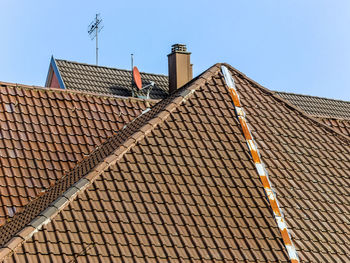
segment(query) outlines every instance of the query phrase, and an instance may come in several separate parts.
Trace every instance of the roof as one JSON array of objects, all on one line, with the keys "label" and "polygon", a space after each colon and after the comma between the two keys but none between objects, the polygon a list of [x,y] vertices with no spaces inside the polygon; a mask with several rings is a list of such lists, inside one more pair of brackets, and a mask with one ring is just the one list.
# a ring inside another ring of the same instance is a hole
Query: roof
[{"label": "roof", "polygon": [[335,130],[347,136],[350,136],[350,102],[348,101],[337,100],[313,96],[282,92],[276,92],[274,93],[291,103],[312,116],[318,119],[323,123],[330,126]]},{"label": "roof", "polygon": [[280,92],[276,91],[275,93],[303,110],[307,113],[315,117],[324,118],[343,119],[350,120],[350,101],[345,101],[325,98],[307,95],[304,95],[284,92]]},{"label": "roof", "polygon": [[[236,117],[236,113],[242,114],[234,105],[218,63],[171,96],[154,106],[107,140],[42,195],[31,202],[0,229],[0,258],[6,258],[6,262],[59,261],[94,262],[99,261],[176,262],[289,262],[287,250],[270,206],[245,139],[246,131]],[[302,262],[347,262],[350,258],[349,249],[350,224],[349,220],[350,190],[350,142],[348,138],[287,103],[282,99],[227,65],[233,75],[250,130],[254,137],[275,192],[298,253]]]},{"label": "roof", "polygon": [[347,136],[350,136],[350,120],[335,119],[327,118],[321,118],[320,121],[331,127],[335,130]]},{"label": "roof", "polygon": [[66,172],[70,170],[81,160],[105,140],[155,102],[138,99],[122,99],[109,96],[100,96],[71,91],[50,89],[0,82],[0,177],[0,224],[4,223],[6,218],[10,217],[14,212],[18,211],[31,200],[47,189]]},{"label": "roof", "polygon": [[[99,94],[104,94],[128,97],[132,96],[132,75],[130,70],[126,70],[74,62],[65,60],[53,59],[51,63],[56,63],[59,74],[66,89],[67,89],[91,92]],[[168,96],[168,76],[157,74],[144,73],[140,72],[143,86],[150,84],[152,80],[155,84],[150,93],[150,99],[161,99]],[[147,96],[146,92],[141,91],[137,91],[137,96]]]}]

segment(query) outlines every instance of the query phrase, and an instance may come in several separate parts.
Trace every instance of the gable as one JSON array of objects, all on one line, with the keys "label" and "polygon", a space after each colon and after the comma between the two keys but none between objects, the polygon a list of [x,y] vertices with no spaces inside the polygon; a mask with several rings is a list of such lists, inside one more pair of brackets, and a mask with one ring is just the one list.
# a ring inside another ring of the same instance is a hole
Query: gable
[{"label": "gable", "polygon": [[59,82],[57,77],[54,71],[52,69],[51,75],[52,73],[51,81],[52,82],[50,82],[48,87],[51,88],[58,88],[56,89],[60,88]]}]

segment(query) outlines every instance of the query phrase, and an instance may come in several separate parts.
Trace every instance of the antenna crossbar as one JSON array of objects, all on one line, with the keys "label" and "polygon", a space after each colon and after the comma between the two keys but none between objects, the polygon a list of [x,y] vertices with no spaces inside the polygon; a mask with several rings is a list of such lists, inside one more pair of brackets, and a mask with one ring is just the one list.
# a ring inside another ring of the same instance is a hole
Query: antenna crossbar
[{"label": "antenna crossbar", "polygon": [[96,14],[95,20],[91,22],[89,26],[88,27],[88,33],[90,36],[91,40],[96,39],[96,65],[98,65],[98,33],[102,30],[103,26],[101,23],[102,23],[102,19],[100,18],[100,14]]}]

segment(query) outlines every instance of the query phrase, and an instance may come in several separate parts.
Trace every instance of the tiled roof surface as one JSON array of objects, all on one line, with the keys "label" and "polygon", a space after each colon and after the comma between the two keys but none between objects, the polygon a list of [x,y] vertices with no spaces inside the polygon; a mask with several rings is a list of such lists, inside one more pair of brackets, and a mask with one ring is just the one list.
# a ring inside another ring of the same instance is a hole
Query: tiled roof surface
[{"label": "tiled roof surface", "polygon": [[[7,243],[13,236],[82,177],[92,180],[92,173],[96,173],[97,179],[61,212],[23,244],[7,262],[60,261],[94,262],[98,261],[151,262],[209,262],[219,261],[248,262],[288,262],[287,254],[263,191],[239,125],[234,115],[232,102],[217,64],[204,75],[159,104],[112,137],[44,194],[32,202],[9,222],[0,228],[0,244],[11,249],[16,242]],[[350,258],[350,221],[350,140],[287,104],[272,92],[268,91],[237,71],[231,68],[246,116],[275,189],[298,252],[301,262],[348,262]]]},{"label": "tiled roof surface", "polygon": [[345,135],[350,137],[350,120],[326,118],[320,118],[320,121],[325,124],[331,127],[335,130]]},{"label": "tiled roof surface", "polygon": [[291,93],[281,92],[274,92],[278,95],[287,100],[293,104],[297,106],[309,114],[316,117],[323,117],[330,118],[345,119],[350,120],[350,102],[319,97]]},{"label": "tiled roof surface", "polygon": [[[86,91],[101,94],[105,94],[123,96],[127,97],[132,95],[131,80],[131,72],[132,71],[86,64],[56,59],[56,63],[66,88],[75,90]],[[144,86],[148,84],[152,81],[155,83],[155,87],[151,90],[150,97],[152,99],[161,99],[168,96],[168,77],[164,75],[151,74],[147,73],[141,73],[142,82]],[[146,92],[138,92],[137,95],[146,96]]]},{"label": "tiled roof surface", "polygon": [[275,92],[275,93],[301,109],[312,116],[317,118],[323,123],[331,127],[335,130],[347,136],[350,136],[350,102],[346,101],[336,100],[318,97],[313,96],[282,92]]},{"label": "tiled roof surface", "polygon": [[336,134],[329,128],[311,119],[306,115],[296,110],[292,109],[272,93],[257,85],[247,85],[247,80],[242,77],[236,78],[242,101],[260,150],[260,152],[270,174],[271,179],[274,184],[286,218],[302,262],[348,262],[350,258],[349,248],[350,244],[350,209],[350,140],[344,136]]},{"label": "tiled roof surface", "polygon": [[[152,110],[140,117],[106,144],[99,148],[100,156],[126,144],[123,140],[143,126],[149,133],[134,145],[116,164],[112,165],[83,193],[38,233],[28,240],[8,262],[19,260],[68,262],[76,257],[78,262],[112,262],[116,261],[131,262],[199,262],[207,261],[244,262],[289,262],[285,250],[258,177],[254,176],[254,165],[250,159],[244,139],[238,125],[235,120],[231,101],[218,73],[219,67],[215,66],[205,78],[193,83],[201,84],[187,101],[179,106],[183,99],[174,95],[171,100],[163,101]],[[50,198],[54,193],[48,193],[24,212],[27,216],[34,207],[45,207],[45,198]],[[149,123],[160,123],[151,130],[146,125],[152,127]],[[164,117],[164,113],[173,111],[168,117]],[[182,92],[188,92],[192,85]],[[135,138],[143,135],[135,133]],[[93,160],[85,160],[89,165]],[[75,177],[72,173],[66,177]],[[18,218],[17,223],[24,219]]]},{"label": "tiled roof surface", "polygon": [[0,198],[0,223],[4,223],[4,220],[25,205],[30,200],[45,190],[67,171],[71,170],[75,164],[128,122],[133,119],[149,106],[147,101],[134,99],[118,99],[106,96],[93,96],[77,92],[71,92],[30,87],[5,83],[0,83]]}]

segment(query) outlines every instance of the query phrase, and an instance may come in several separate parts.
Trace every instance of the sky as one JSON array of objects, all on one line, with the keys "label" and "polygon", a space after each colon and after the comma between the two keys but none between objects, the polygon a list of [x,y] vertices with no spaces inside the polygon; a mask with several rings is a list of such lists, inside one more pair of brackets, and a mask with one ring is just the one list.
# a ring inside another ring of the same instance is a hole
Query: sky
[{"label": "sky", "polygon": [[91,40],[88,34],[88,27],[96,13],[100,13],[104,26],[99,35],[99,65],[126,69],[130,69],[130,54],[134,53],[134,63],[142,72],[168,74],[167,56],[170,52],[172,44],[178,43],[187,44],[188,51],[192,52],[191,60],[195,77],[215,63],[226,62],[269,89],[346,100],[350,101],[350,0],[216,0],[179,0],[175,1],[159,0],[110,1],[70,0],[51,1],[43,0],[0,0],[1,20],[0,55],[0,81],[42,86],[45,82],[51,55],[57,58],[91,64],[95,64],[95,41]]}]

